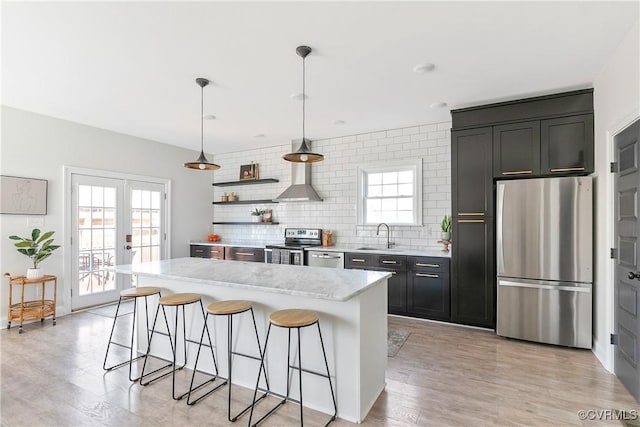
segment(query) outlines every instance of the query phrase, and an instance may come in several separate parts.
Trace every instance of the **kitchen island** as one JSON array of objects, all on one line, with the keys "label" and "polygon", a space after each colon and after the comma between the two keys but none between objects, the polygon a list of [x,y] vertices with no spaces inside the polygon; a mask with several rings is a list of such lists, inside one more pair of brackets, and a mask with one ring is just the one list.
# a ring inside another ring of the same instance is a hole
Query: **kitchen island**
[{"label": "kitchen island", "polygon": [[[384,387],[387,356],[387,280],[392,274],[385,272],[359,271],[233,261],[226,261],[192,258],[181,258],[133,265],[116,265],[110,269],[118,274],[135,275],[139,286],[161,286],[163,295],[181,292],[200,293],[205,307],[208,303],[221,300],[241,299],[253,302],[262,345],[267,331],[269,314],[274,311],[289,308],[311,309],[318,312],[334,388],[336,392],[338,417],[353,422],[362,422]],[[272,329],[266,362],[271,390],[282,394],[286,393],[287,332],[283,328]],[[334,412],[326,379],[312,375],[303,374],[303,400],[305,406],[330,414]],[[301,333],[303,368],[322,373],[324,365],[316,328],[302,328]],[[258,355],[250,315],[234,317],[234,332],[235,352]],[[209,322],[221,376],[227,376],[226,352],[227,332],[226,319],[219,318]],[[258,362],[237,356],[234,360],[233,383],[250,388],[255,386]],[[197,308],[187,308],[187,336],[194,341],[199,340],[202,327],[202,316]],[[157,347],[155,338],[151,354],[170,359],[169,340],[158,339],[167,344]],[[192,368],[198,344],[188,344],[188,366]],[[298,399],[297,372],[292,375],[291,397]],[[212,363],[202,357],[197,368],[212,372]],[[144,335],[139,335],[139,351],[146,351]],[[144,331],[144,317],[140,316],[140,330]],[[178,355],[183,352],[178,342]]]}]

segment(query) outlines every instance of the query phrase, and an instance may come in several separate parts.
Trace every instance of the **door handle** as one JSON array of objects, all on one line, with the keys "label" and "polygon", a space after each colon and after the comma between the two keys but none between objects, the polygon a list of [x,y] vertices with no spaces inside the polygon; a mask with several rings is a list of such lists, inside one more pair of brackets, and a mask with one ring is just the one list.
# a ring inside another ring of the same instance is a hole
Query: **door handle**
[{"label": "door handle", "polygon": [[640,272],[636,273],[630,271],[628,274],[628,278],[631,280],[635,279],[640,280]]}]

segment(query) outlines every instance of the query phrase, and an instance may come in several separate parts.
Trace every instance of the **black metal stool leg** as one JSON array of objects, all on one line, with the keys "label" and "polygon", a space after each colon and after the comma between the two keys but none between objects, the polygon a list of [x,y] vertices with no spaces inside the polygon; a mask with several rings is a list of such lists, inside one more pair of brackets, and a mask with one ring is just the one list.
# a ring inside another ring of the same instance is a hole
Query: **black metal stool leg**
[{"label": "black metal stool leg", "polygon": [[[106,370],[111,370],[117,367],[118,366],[124,366],[122,365],[128,362],[123,362],[123,364],[121,364],[107,368],[106,364],[110,348],[112,341],[112,339],[116,324],[118,316],[120,306],[122,301],[122,297],[119,297],[118,305],[117,306],[115,315],[111,330],[107,347],[103,364],[103,369]],[[10,321],[8,327],[10,328]]]},{"label": "black metal stool leg", "polygon": [[132,320],[131,337],[129,352],[130,355],[129,360],[129,381],[133,381],[131,377],[132,371],[133,351],[135,335],[135,329],[137,313],[136,314],[137,308],[137,298],[134,298],[134,304],[132,316]]},{"label": "black metal stool leg", "polygon": [[146,354],[145,355],[145,359],[140,377],[139,376],[140,385],[145,386],[150,384],[173,373],[173,370],[165,373],[154,378],[146,382],[143,381],[145,377],[147,377],[159,371],[173,366],[173,363],[169,363],[146,374],[144,373],[149,355],[157,321],[158,315],[161,308],[167,329],[167,333],[172,349],[172,353],[175,353],[173,343],[171,338],[170,329],[164,306],[159,304],[157,308],[150,336]]},{"label": "black metal stool leg", "polygon": [[[267,335],[266,335],[264,348],[261,354],[261,362],[259,370],[253,397],[249,419],[248,424],[249,427],[254,427],[276,410],[284,401],[280,403],[265,415],[261,418],[254,424],[251,424],[253,414],[256,402],[257,393],[259,385],[261,375],[263,371],[264,367],[264,359],[266,355],[267,347],[271,329],[271,322],[268,327]],[[266,369],[265,371],[265,377],[266,375]]]},{"label": "black metal stool leg", "polygon": [[305,425],[304,424],[303,419],[303,406],[302,383],[302,375],[301,352],[301,345],[300,332],[301,328],[297,327],[298,349],[298,364],[299,382],[299,386],[300,414],[300,418],[301,426]]},{"label": "black metal stool leg", "polygon": [[337,406],[334,392],[330,375],[326,353],[324,345],[320,326],[319,322],[317,323],[319,336],[325,364],[327,375],[327,379],[328,379],[331,392],[332,399],[334,407],[334,413],[332,417],[325,425],[325,427],[329,425],[333,421],[337,418]]},{"label": "black metal stool leg", "polygon": [[[213,350],[213,346],[208,327],[208,323],[209,313],[205,315],[203,306],[201,302],[202,313],[205,320],[202,331],[192,375],[190,386],[187,399],[187,405],[193,405],[217,390],[228,382],[226,380],[198,398],[192,401],[191,398],[191,393],[195,392],[195,391],[220,378],[219,373],[214,351]],[[204,339],[205,333],[206,332],[208,339],[215,370],[214,376],[195,387],[193,386],[196,373],[198,372],[197,367]]]}]

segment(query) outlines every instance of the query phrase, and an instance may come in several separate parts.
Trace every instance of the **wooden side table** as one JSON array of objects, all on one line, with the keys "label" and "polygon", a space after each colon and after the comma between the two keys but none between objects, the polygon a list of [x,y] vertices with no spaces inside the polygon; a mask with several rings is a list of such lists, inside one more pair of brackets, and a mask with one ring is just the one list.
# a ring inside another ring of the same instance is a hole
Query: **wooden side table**
[{"label": "wooden side table", "polygon": [[[28,279],[24,276],[16,276],[12,277],[8,272],[4,275],[8,280],[9,289],[8,312],[7,316],[8,322],[7,328],[10,329],[12,321],[19,320],[20,323],[19,330],[20,335],[23,329],[23,321],[30,320],[40,319],[42,323],[46,317],[52,317],[54,327],[56,324],[56,309],[57,277],[54,275],[48,275],[35,279]],[[41,299],[25,301],[25,285],[38,285],[39,283],[42,287],[41,292]],[[53,282],[53,294],[52,299],[45,299],[46,288],[46,284]],[[13,290],[14,286],[20,286],[20,302],[13,303]]]}]

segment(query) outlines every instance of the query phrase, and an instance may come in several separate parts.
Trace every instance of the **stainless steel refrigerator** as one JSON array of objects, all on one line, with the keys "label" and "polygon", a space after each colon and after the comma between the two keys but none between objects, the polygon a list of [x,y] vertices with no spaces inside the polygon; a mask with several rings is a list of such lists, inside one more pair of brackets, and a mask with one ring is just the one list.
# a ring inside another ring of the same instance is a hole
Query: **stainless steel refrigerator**
[{"label": "stainless steel refrigerator", "polygon": [[592,250],[593,232],[593,197],[591,177],[564,177],[503,181],[499,181],[496,188],[497,210],[496,236],[497,254],[497,335],[545,343],[584,348],[592,348],[592,304],[593,258]]}]

